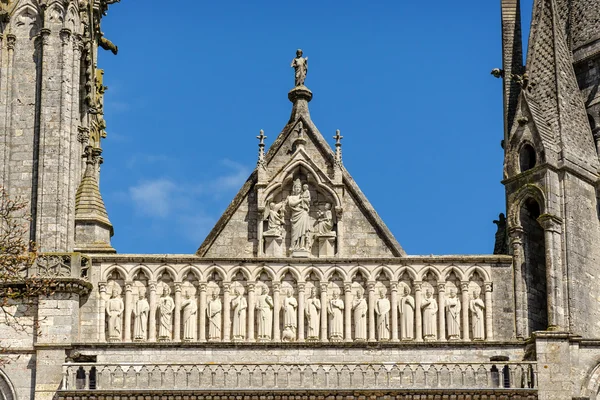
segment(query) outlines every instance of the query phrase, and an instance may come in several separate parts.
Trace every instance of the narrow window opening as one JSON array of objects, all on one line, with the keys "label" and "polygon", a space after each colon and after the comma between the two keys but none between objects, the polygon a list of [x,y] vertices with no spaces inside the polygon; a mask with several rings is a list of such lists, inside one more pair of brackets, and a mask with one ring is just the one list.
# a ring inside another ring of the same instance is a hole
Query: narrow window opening
[{"label": "narrow window opening", "polygon": [[534,148],[530,144],[526,144],[522,146],[519,156],[521,173],[531,169],[535,167],[536,163],[536,153]]}]

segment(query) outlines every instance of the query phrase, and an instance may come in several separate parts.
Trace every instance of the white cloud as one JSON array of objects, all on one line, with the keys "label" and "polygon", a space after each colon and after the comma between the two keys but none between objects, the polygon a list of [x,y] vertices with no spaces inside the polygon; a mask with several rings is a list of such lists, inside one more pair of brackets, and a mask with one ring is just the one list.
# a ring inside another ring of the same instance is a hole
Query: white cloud
[{"label": "white cloud", "polygon": [[135,186],[129,188],[129,194],[137,212],[149,216],[165,218],[170,215],[174,201],[174,196],[177,186],[174,182],[166,179],[160,179],[152,181],[144,181]]},{"label": "white cloud", "polygon": [[225,192],[228,192],[233,189],[239,189],[249,176],[250,172],[246,166],[228,159],[224,159],[219,163],[233,171],[231,173],[218,177],[208,185],[213,194],[218,197]]}]

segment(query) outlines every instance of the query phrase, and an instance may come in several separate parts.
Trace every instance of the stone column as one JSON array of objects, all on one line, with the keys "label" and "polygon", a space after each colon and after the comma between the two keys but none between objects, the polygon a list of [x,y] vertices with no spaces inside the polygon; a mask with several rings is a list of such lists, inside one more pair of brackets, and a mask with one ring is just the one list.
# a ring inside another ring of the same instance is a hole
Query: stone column
[{"label": "stone column", "polygon": [[301,342],[304,341],[305,321],[305,282],[298,282],[298,325],[297,340]]},{"label": "stone column", "polygon": [[124,336],[123,341],[127,342],[131,341],[131,327],[132,305],[132,288],[133,282],[129,281],[125,282],[124,315]]},{"label": "stone column", "polygon": [[345,303],[344,314],[345,331],[344,336],[346,342],[352,342],[352,291],[351,293],[352,286],[352,282],[344,282]]},{"label": "stone column", "polygon": [[149,334],[148,341],[156,341],[157,328],[156,327],[156,297],[157,281],[149,281]]},{"label": "stone column", "polygon": [[468,293],[469,285],[469,281],[461,281],[460,285],[461,287],[461,295],[462,301],[461,300],[462,313],[462,323],[463,337],[463,341],[469,341],[470,334],[469,329],[469,291]]},{"label": "stone column", "polygon": [[199,331],[198,334],[198,338],[199,342],[206,342],[206,297],[207,283],[200,283],[199,288],[200,292],[199,301],[200,303],[198,313],[198,327]]},{"label": "stone column", "polygon": [[99,338],[98,338],[100,342],[106,342],[106,330],[105,326],[106,310],[105,297],[106,299],[107,282],[99,282],[99,318],[98,322],[99,326],[98,333],[99,331]]},{"label": "stone column", "polygon": [[247,303],[248,307],[247,312],[247,341],[251,342],[255,340],[255,308],[256,304],[255,299],[255,292],[256,282],[248,282],[247,285],[248,290]]},{"label": "stone column", "polygon": [[543,214],[537,220],[544,230],[545,242],[546,273],[547,289],[547,309],[549,330],[565,330],[565,311],[562,286],[561,283],[563,275],[562,266],[562,246],[561,242],[562,224],[562,220],[555,216],[547,214]]},{"label": "stone column", "polygon": [[514,227],[509,230],[509,237],[513,252],[513,260],[515,292],[516,336],[522,339],[526,338],[528,334],[527,303],[527,297],[526,288],[522,268],[525,263],[525,255],[523,246],[524,240],[524,230],[520,227]]},{"label": "stone column", "polygon": [[230,311],[231,305],[230,294],[231,282],[223,282],[223,341],[226,342],[230,341],[231,329],[231,315]]},{"label": "stone column", "polygon": [[14,102],[13,95],[13,75],[14,51],[16,40],[16,36],[12,34],[6,34],[6,40],[7,56],[6,69],[4,69],[1,78],[0,103],[5,106],[0,124],[5,121],[5,125],[1,127],[5,134],[1,136],[3,150],[2,151],[2,186],[7,190],[9,189],[10,175],[10,156],[11,136],[13,135],[12,128],[13,106]]},{"label": "stone column", "polygon": [[422,281],[414,281],[415,303],[415,341],[419,342],[423,341],[422,316],[422,311],[421,307],[422,299]]},{"label": "stone column", "polygon": [[173,337],[173,341],[180,341],[181,323],[181,289],[182,291],[181,283],[175,283],[174,286],[175,286],[174,305],[175,305],[174,312],[174,320]]},{"label": "stone column", "polygon": [[280,316],[281,306],[280,302],[281,282],[274,282],[273,285],[273,332],[272,341],[277,342],[281,341]]},{"label": "stone column", "polygon": [[485,329],[486,335],[485,340],[493,340],[492,317],[493,316],[492,311],[492,291],[493,287],[492,282],[485,282],[484,284],[485,296],[484,300],[485,308]]},{"label": "stone column", "polygon": [[446,283],[438,283],[438,301],[439,315],[438,324],[439,322],[438,331],[438,340],[442,341],[446,341],[446,322],[445,297]]},{"label": "stone column", "polygon": [[328,299],[327,293],[328,283],[320,283],[321,295],[321,342],[328,342],[328,315],[327,311]]},{"label": "stone column", "polygon": [[398,288],[398,282],[394,281],[390,282],[391,290],[391,321],[392,327],[391,332],[392,336],[391,341],[395,342],[399,341],[398,330],[398,292],[397,294]]},{"label": "stone column", "polygon": [[375,301],[376,303],[375,294],[375,282],[367,282],[368,292],[368,326],[369,330],[368,335],[368,341],[372,342],[376,341],[375,322]]}]

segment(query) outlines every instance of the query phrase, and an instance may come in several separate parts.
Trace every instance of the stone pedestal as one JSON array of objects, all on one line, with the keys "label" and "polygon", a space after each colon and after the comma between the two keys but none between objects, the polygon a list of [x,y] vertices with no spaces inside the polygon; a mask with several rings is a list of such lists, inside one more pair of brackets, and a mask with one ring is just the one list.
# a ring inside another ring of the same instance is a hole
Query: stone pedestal
[{"label": "stone pedestal", "polygon": [[291,257],[298,258],[309,258],[310,256],[310,251],[303,249],[296,249],[298,250],[293,250],[291,254]]},{"label": "stone pedestal", "polygon": [[265,255],[268,257],[284,257],[283,244],[283,239],[281,235],[275,234],[271,234],[265,233],[263,236],[265,243]]},{"label": "stone pedestal", "polygon": [[319,258],[335,257],[335,242],[336,236],[335,232],[330,232],[332,233],[318,235],[317,237],[319,253]]}]

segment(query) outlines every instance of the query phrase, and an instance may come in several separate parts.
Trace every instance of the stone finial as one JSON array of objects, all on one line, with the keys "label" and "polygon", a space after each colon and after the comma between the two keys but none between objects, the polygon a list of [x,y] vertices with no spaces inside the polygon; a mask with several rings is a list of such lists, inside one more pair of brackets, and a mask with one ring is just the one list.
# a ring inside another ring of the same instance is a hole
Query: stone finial
[{"label": "stone finial", "polygon": [[268,137],[264,135],[264,131],[261,129],[258,136],[255,138],[259,139],[259,146],[258,165],[262,167],[265,163],[265,154],[264,150],[265,146],[264,140]]},{"label": "stone finial", "polygon": [[336,147],[335,160],[336,164],[341,165],[342,161],[342,148],[341,150],[342,145],[341,141],[344,137],[340,135],[340,129],[336,130],[336,134],[333,138],[336,140],[335,147]]}]

